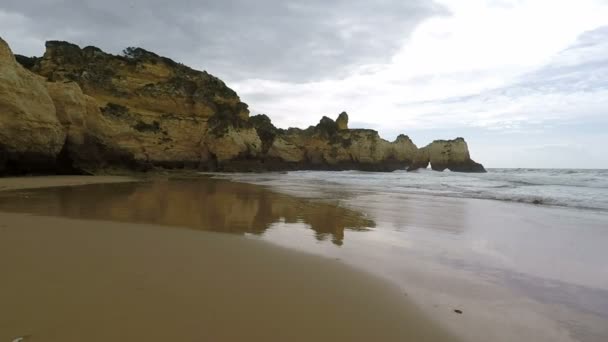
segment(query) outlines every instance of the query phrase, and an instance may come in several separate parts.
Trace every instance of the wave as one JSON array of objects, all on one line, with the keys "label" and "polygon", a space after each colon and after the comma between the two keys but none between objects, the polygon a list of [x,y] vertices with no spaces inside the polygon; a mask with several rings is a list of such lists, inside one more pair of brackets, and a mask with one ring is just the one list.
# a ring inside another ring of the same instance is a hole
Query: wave
[{"label": "wave", "polygon": [[283,173],[259,174],[232,174],[221,176],[235,180],[266,185],[288,191],[292,190],[304,195],[308,193],[327,197],[347,195],[349,191],[355,193],[381,192],[403,194],[416,194],[436,196],[483,199],[586,209],[608,211],[608,170],[512,169],[489,169],[487,174],[470,174],[450,172],[437,172],[430,170],[419,170],[415,172],[398,171],[390,173],[376,173],[356,171],[327,172],[323,171],[298,171]]}]

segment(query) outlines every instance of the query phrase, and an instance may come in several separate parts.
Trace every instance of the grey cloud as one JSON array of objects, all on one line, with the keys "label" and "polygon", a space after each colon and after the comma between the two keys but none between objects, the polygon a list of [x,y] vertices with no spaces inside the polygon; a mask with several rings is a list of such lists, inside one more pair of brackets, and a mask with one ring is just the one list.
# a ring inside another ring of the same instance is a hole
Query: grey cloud
[{"label": "grey cloud", "polygon": [[[250,0],[199,1],[187,0],[162,1],[108,0],[77,0],[4,0],[0,6],[0,14],[25,16],[26,21],[19,34],[38,40],[56,39],[69,40],[80,45],[93,45],[118,54],[125,46],[140,46],[234,81],[250,78],[260,78],[297,82],[340,77],[357,65],[387,61],[419,23],[430,16],[446,14],[445,10],[429,0],[386,0],[374,1],[360,0],[310,1]],[[10,30],[0,24],[0,32]],[[4,37],[16,41],[23,37]]]}]

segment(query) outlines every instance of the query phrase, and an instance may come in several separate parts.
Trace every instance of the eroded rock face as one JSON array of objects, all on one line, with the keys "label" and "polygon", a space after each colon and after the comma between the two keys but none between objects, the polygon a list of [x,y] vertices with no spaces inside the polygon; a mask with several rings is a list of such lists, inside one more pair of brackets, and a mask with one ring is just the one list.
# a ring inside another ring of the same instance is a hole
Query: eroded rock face
[{"label": "eroded rock face", "polygon": [[411,171],[421,168],[425,168],[430,164],[432,169],[438,171],[443,171],[446,169],[457,172],[486,172],[483,166],[471,159],[466,141],[462,138],[457,138],[453,140],[437,140],[417,151],[413,164],[407,169]]},{"label": "eroded rock face", "polygon": [[242,103],[235,92],[229,88],[219,79],[205,72],[195,70],[166,58],[139,48],[128,48],[123,56],[110,55],[94,47],[86,47],[82,49],[75,45],[66,42],[50,41],[46,43],[46,52],[31,69],[53,82],[64,81],[75,81],[80,85],[84,93],[97,99],[102,107],[108,103],[112,103],[133,109],[143,116],[155,115],[159,116],[190,117],[205,119],[218,113],[223,116],[237,116],[246,119],[249,113],[246,104]]},{"label": "eroded rock face", "polygon": [[49,171],[55,169],[55,161],[63,146],[66,135],[66,131],[58,119],[53,102],[46,88],[44,78],[29,72],[16,61],[7,43],[0,38],[0,174],[13,173],[17,174],[41,171]]},{"label": "eroded rock face", "polygon": [[349,121],[348,115],[346,112],[342,112],[338,117],[336,121],[337,126],[338,128],[338,130],[347,130],[348,128],[348,119]]},{"label": "eroded rock face", "polygon": [[[107,54],[95,47],[80,48],[67,42],[49,41],[43,58],[35,59],[31,70],[45,77],[54,84],[69,82],[78,86],[88,99],[87,129],[86,150],[93,149],[98,151],[87,158],[87,154],[78,154],[74,144],[83,140],[70,133],[70,156],[77,168],[84,164],[89,169],[125,163],[143,169],[156,166],[198,168],[204,156],[210,153],[220,161],[242,155],[244,142],[252,139],[244,131],[242,136],[236,137],[231,130],[228,136],[211,134],[209,122],[213,118],[230,123],[234,121],[247,121],[249,114],[247,105],[241,102],[237,95],[220,80],[204,72],[197,71],[168,59],[142,49],[134,48],[127,49],[124,57]],[[57,104],[70,100],[60,91],[54,91]]]},{"label": "eroded rock face", "polygon": [[207,136],[204,143],[207,147],[208,150],[215,158],[220,168],[223,163],[237,159],[250,158],[254,158],[258,157],[261,151],[262,143],[254,128],[246,128],[236,129],[230,126],[224,134],[211,137]]},{"label": "eroded rock face", "polygon": [[291,128],[286,130],[275,127],[266,115],[249,116],[248,106],[241,102],[236,93],[215,77],[139,48],[126,48],[124,56],[110,55],[94,47],[81,48],[73,44],[55,41],[47,42],[44,57],[14,57],[3,40],[0,49],[0,169],[35,171],[34,165],[43,166],[49,171],[94,173],[107,168],[126,168],[134,170],[145,170],[156,167],[175,168],[194,168],[213,171],[257,171],[302,169],[391,171],[398,169],[426,167],[430,163],[434,169],[473,172],[483,171],[483,167],[470,159],[467,145],[463,139],[439,141],[419,150],[406,135],[400,135],[393,143],[382,139],[375,130],[348,129],[348,113],[342,112],[335,121],[324,116],[317,125],[304,129]]},{"label": "eroded rock face", "polygon": [[123,145],[115,143],[115,139],[124,133],[124,128],[116,125],[102,113],[96,100],[92,97],[84,94],[76,82],[47,82],[46,86],[55,106],[57,117],[66,131],[66,139],[61,152],[57,157],[58,161],[59,172],[68,173],[93,173],[97,170],[118,165],[134,169],[142,169],[136,160],[134,154],[125,149]]},{"label": "eroded rock face", "polygon": [[[372,130],[340,128],[340,125],[329,118],[323,117],[318,125],[310,127],[306,130],[292,129],[277,132],[266,157],[275,168],[294,169],[316,169],[339,170],[356,169],[372,171],[392,171],[398,169],[405,169],[411,162],[415,155],[417,148],[407,136],[400,136],[393,142],[386,141],[379,136],[377,132]],[[337,121],[343,120],[347,113],[341,113]]]}]

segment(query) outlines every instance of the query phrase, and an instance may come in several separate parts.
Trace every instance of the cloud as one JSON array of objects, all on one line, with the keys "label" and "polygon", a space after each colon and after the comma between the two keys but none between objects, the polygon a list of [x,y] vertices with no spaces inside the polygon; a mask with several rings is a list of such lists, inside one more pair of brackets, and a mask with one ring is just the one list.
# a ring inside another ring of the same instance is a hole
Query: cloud
[{"label": "cloud", "polygon": [[[388,61],[419,23],[430,16],[446,13],[441,7],[430,1],[418,0],[386,0],[371,2],[364,0],[311,1],[251,0],[195,1],[191,0],[160,1],[110,0],[102,1],[92,0],[7,0],[0,5],[0,30],[18,53],[40,54],[42,47],[34,50],[30,44],[21,44],[23,36],[40,41],[51,39],[68,40],[81,45],[94,45],[117,54],[126,46],[139,46],[210,72],[230,81],[256,77],[265,79],[298,82],[346,76],[351,68],[364,64]],[[17,21],[23,29],[16,31],[13,24]]]},{"label": "cloud", "polygon": [[[456,113],[460,124],[498,129],[518,129],[526,125],[530,126],[547,123],[565,122],[571,120],[594,120],[607,116],[608,110],[608,25],[583,33],[573,44],[551,57],[545,65],[516,77],[505,85],[470,95],[458,97],[450,97],[436,101],[430,101],[419,104],[420,108],[439,108],[448,109]],[[457,126],[459,124],[452,121],[451,125]]]},{"label": "cloud", "polygon": [[[69,40],[82,45],[95,45],[116,54],[127,46],[140,46],[218,76],[234,88],[255,113],[267,113],[279,127],[306,126],[317,123],[321,115],[335,116],[345,110],[349,112],[352,126],[374,128],[390,140],[400,133],[408,133],[421,146],[435,138],[466,137],[474,151],[496,165],[505,166],[502,154],[518,155],[507,162],[520,167],[522,162],[555,166],[570,159],[608,167],[608,159],[591,150],[581,154],[581,146],[607,144],[608,70],[608,0],[557,1],[551,0],[385,0],[370,2],[365,0],[307,1],[236,0],[216,1],[133,1],[5,0],[0,6],[0,32],[17,53],[41,55],[45,39]],[[565,151],[560,160],[550,157],[557,150]],[[590,126],[601,127],[601,133],[588,131]],[[551,148],[533,148],[541,141]]]},{"label": "cloud", "polygon": [[430,18],[418,26],[409,39],[388,63],[361,66],[348,77],[317,82],[277,82],[272,80],[250,79],[233,85],[254,110],[270,114],[282,126],[314,124],[320,115],[334,115],[346,109],[354,121],[378,128],[391,138],[399,131],[469,127],[480,127],[492,130],[511,129],[522,130],[525,126],[547,122],[605,115],[606,102],[607,48],[605,44],[608,21],[608,6],[593,2],[562,3],[535,1],[521,1],[507,6],[504,1],[497,8],[492,2],[476,1],[466,2],[446,1],[441,3],[453,14]]}]

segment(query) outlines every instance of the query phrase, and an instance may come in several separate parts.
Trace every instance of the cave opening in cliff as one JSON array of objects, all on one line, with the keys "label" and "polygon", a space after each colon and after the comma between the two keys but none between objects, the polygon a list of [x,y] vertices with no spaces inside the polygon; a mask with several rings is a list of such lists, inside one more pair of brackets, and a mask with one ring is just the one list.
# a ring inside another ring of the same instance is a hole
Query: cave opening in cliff
[{"label": "cave opening in cliff", "polygon": [[66,139],[60,152],[57,156],[55,166],[55,173],[61,175],[84,175],[89,173],[85,172],[81,169],[75,166],[75,162],[71,155],[69,146],[68,139]]}]

